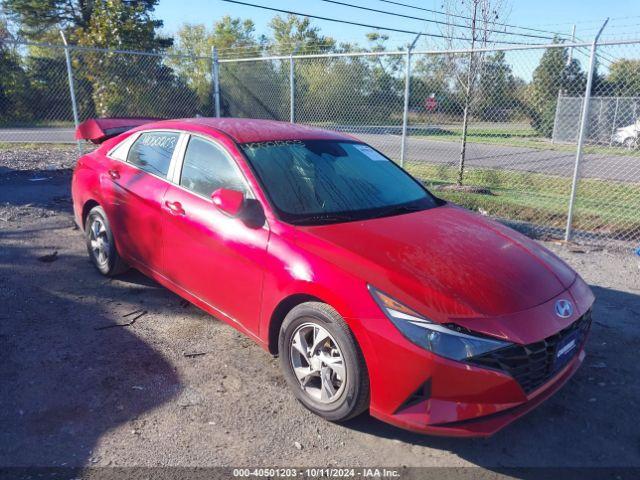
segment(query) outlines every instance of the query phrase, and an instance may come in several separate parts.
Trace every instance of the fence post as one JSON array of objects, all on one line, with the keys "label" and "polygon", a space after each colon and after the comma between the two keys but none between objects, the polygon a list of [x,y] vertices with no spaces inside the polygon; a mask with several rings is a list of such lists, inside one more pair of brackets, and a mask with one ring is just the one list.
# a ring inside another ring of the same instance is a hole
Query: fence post
[{"label": "fence post", "polygon": [[[64,49],[70,94],[74,124],[74,125],[77,130],[79,123],[78,110],[77,105],[74,85],[74,81],[71,62],[70,53],[67,41],[63,31],[60,29],[60,34],[64,45]],[[83,151],[82,147],[81,140],[77,140],[78,154],[82,155]]]},{"label": "fence post", "polygon": [[405,70],[404,102],[403,109],[403,117],[401,141],[400,162],[400,166],[404,167],[406,151],[406,142],[408,119],[408,113],[410,93],[411,68],[411,53],[420,35],[417,35],[410,46],[408,48],[406,53]]},{"label": "fence post", "polygon": [[295,124],[295,85],[294,60],[293,56],[297,50],[297,45],[291,54],[290,53],[289,59],[290,63],[289,68],[289,73],[290,95],[290,122]]},{"label": "fence post", "polygon": [[577,148],[571,191],[569,202],[566,228],[565,235],[565,241],[570,241],[572,232],[572,226],[578,178],[580,171],[580,164],[583,152],[583,146],[588,128],[589,106],[596,58],[597,42],[609,19],[608,17],[604,22],[594,39],[591,46],[587,80],[583,105]]},{"label": "fence post", "polygon": [[552,144],[555,144],[556,136],[556,129],[558,128],[558,124],[560,105],[561,95],[562,91],[560,88],[558,91],[558,96],[556,105],[556,109],[554,117],[554,124],[552,134],[552,138],[551,140]]},{"label": "fence post", "polygon": [[[568,68],[571,64],[573,60],[573,47],[572,45],[569,49],[567,61],[566,67],[567,66]],[[571,39],[571,43],[574,44],[576,40],[575,36],[576,30],[576,26],[575,23],[572,27]]]},{"label": "fence post", "polygon": [[216,118],[220,118],[220,92],[219,69],[219,60],[217,48],[214,46],[212,49],[212,73],[213,91],[214,109]]}]

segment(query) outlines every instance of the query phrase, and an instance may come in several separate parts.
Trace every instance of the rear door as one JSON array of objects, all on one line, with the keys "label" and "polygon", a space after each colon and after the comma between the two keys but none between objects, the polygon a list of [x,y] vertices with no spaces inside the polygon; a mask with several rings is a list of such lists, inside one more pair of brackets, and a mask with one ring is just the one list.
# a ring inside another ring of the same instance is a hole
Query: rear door
[{"label": "rear door", "polygon": [[112,183],[111,199],[107,215],[115,233],[119,250],[125,258],[134,260],[155,271],[160,271],[162,251],[162,224],[161,207],[164,194],[168,186],[168,180],[173,156],[182,135],[177,131],[154,131],[141,132],[127,150],[125,159],[112,158],[107,172]]},{"label": "rear door", "polygon": [[260,309],[260,300],[269,233],[268,224],[260,228],[250,228],[239,219],[230,217],[216,208],[210,197],[218,187],[242,191],[246,197],[253,197],[246,181],[230,153],[218,143],[197,135],[191,135],[187,142],[182,163],[178,160],[173,184],[166,190],[163,203],[164,231],[164,273],[170,280],[205,302],[229,319],[238,322],[250,332],[257,334]]}]

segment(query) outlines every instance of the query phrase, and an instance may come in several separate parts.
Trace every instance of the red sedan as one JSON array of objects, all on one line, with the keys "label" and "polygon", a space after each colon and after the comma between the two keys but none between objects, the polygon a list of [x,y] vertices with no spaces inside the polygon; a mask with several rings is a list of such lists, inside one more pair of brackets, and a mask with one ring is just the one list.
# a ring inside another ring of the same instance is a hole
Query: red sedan
[{"label": "red sedan", "polygon": [[283,373],[296,397],[305,407],[331,421],[343,421],[368,409],[377,418],[413,431],[456,436],[489,436],[549,397],[573,375],[583,361],[594,296],[587,285],[571,268],[539,244],[501,224],[439,199],[379,151],[347,135],[303,126],[263,120],[201,118],[161,121],[135,119],[88,120],[78,128],[77,136],[101,144],[98,149],[78,159],[72,185],[75,219],[85,232],[88,253],[102,275],[116,275],[131,266],[244,333],[280,359]]}]

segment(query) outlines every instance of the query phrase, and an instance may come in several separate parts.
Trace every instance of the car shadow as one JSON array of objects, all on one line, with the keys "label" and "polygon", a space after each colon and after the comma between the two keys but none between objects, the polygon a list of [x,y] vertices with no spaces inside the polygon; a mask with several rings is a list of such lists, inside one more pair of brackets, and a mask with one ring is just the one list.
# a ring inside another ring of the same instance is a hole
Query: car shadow
[{"label": "car shadow", "polygon": [[475,465],[491,469],[533,467],[534,471],[509,472],[522,478],[541,473],[538,467],[640,467],[640,440],[634,427],[637,423],[634,412],[639,405],[640,391],[637,380],[640,376],[640,365],[635,357],[640,346],[640,328],[636,320],[640,314],[640,295],[592,285],[596,298],[591,333],[587,343],[587,358],[574,377],[557,393],[541,405],[491,437],[475,439],[451,438],[423,435],[406,431],[381,422],[366,414],[346,422],[344,426],[364,433],[405,443],[449,451]]},{"label": "car shadow", "polygon": [[72,169],[58,169],[56,170],[10,170],[0,173],[0,204],[12,205],[18,207],[23,206],[38,207],[60,212],[72,211],[70,194]]},{"label": "car shadow", "polygon": [[119,282],[125,283],[134,286],[138,286],[162,289],[163,290],[170,294],[169,290],[165,290],[164,287],[151,278],[143,274],[139,271],[133,268],[132,268],[114,278]]},{"label": "car shadow", "polygon": [[[94,449],[106,432],[121,428],[129,429],[133,438],[143,438],[145,434],[143,415],[176,397],[182,390],[180,378],[167,358],[136,334],[137,325],[123,326],[131,317],[123,318],[122,311],[140,300],[126,298],[119,307],[111,300],[117,287],[108,285],[88,261],[86,256],[74,255],[62,249],[59,255],[42,257],[43,249],[21,230],[22,237],[12,230],[1,230],[0,235],[0,304],[4,306],[0,311],[0,430],[0,467],[61,467],[73,470],[100,463],[101,459]],[[164,289],[144,294],[144,309],[161,308],[168,300]],[[130,281],[146,286],[136,273],[129,273]]]}]

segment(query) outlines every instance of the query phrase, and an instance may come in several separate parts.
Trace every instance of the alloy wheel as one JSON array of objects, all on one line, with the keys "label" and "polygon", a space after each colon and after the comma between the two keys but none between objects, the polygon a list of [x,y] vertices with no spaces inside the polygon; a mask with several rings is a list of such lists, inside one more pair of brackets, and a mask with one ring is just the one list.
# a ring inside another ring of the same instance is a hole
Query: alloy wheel
[{"label": "alloy wheel", "polygon": [[103,265],[107,263],[109,259],[109,242],[106,227],[103,220],[97,216],[94,217],[90,227],[90,246],[93,255],[98,264]]},{"label": "alloy wheel", "polygon": [[347,374],[342,353],[336,341],[326,329],[316,324],[310,323],[304,323],[298,327],[292,336],[290,346],[290,358],[294,373],[300,384],[301,389],[312,399],[321,403],[331,403],[338,399],[344,390]]}]

